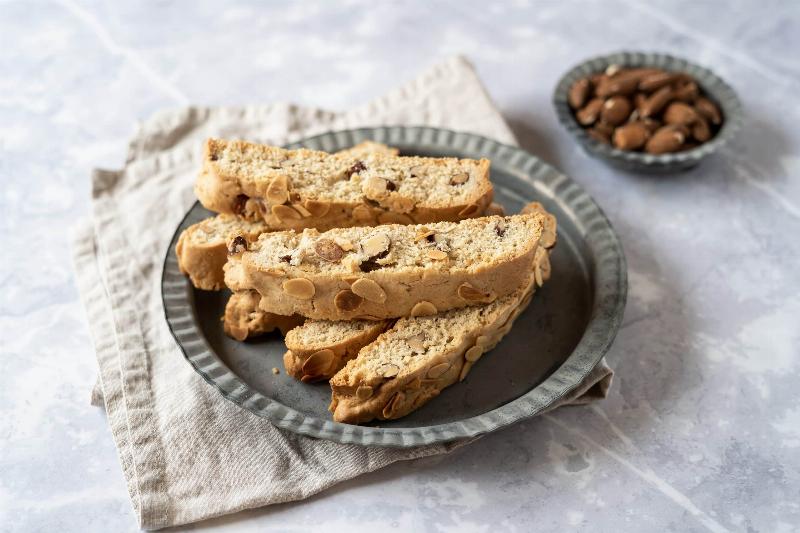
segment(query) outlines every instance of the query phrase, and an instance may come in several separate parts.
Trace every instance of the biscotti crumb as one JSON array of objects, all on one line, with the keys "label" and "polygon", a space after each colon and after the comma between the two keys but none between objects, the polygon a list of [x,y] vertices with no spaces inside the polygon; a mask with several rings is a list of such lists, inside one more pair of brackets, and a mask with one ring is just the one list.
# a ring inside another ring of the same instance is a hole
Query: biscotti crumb
[{"label": "biscotti crumb", "polygon": [[277,367],[273,367],[272,369],[272,373],[276,375],[278,375],[280,372],[278,368]]}]

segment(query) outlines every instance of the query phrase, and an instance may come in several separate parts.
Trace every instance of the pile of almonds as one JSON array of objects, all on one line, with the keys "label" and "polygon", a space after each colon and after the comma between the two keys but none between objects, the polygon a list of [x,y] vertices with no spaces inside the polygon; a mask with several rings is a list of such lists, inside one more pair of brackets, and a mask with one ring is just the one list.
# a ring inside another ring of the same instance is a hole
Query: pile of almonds
[{"label": "pile of almonds", "polygon": [[686,73],[672,72],[654,68],[625,68],[612,64],[603,72],[578,80],[569,88],[568,101],[578,123],[585,128],[590,136],[603,143],[612,144],[617,148],[630,151],[644,151],[653,154],[669,153],[690,149],[709,140],[718,132],[723,120],[719,107],[702,94],[696,81]]}]

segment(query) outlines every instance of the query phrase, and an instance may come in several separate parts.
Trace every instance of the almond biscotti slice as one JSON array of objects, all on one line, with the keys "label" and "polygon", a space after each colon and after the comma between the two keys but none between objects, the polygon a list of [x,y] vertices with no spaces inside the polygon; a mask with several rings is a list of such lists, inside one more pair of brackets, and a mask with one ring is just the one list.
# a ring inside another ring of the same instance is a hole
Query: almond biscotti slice
[{"label": "almond biscotti slice", "polygon": [[392,324],[391,320],[372,321],[364,320],[343,321],[309,320],[301,326],[286,333],[285,342],[288,349],[284,356],[284,365],[288,374],[304,382],[310,382],[328,379],[341,369],[347,361],[355,357],[360,349],[373,341]]},{"label": "almond biscotti slice", "polygon": [[310,227],[321,229],[358,225],[362,226],[391,223],[409,224],[459,219],[481,215],[492,200],[493,190],[489,178],[490,161],[447,158],[403,157],[379,152],[330,154],[306,149],[291,150],[239,141],[208,139],[205,145],[202,168],[194,190],[204,207],[218,212],[242,215],[254,220],[262,217],[271,229],[299,229]]},{"label": "almond biscotti slice", "polygon": [[487,351],[494,347],[510,329],[513,322],[530,300],[534,285],[532,277],[529,286],[487,305],[456,309],[430,316],[399,319],[394,327],[363,348],[355,359],[350,360],[343,369],[331,378],[332,399],[330,407],[335,421],[356,424],[376,419],[392,419],[404,416],[438,395],[440,391],[465,377],[474,363]]},{"label": "almond biscotti slice", "polygon": [[305,319],[299,315],[285,316],[267,312],[260,309],[258,305],[261,297],[256,291],[241,291],[232,294],[226,305],[223,321],[223,329],[227,335],[242,342],[248,338],[272,332],[276,329],[280,330],[283,335],[287,335],[292,329],[302,325]]},{"label": "almond biscotti slice", "polygon": [[263,221],[251,222],[234,215],[220,214],[192,225],[181,233],[176,248],[179,267],[182,273],[189,276],[192,283],[196,288],[207,290],[219,290],[225,287],[223,267],[227,259],[228,251],[228,241],[239,234],[248,240],[256,240],[258,236],[267,230],[267,226]]},{"label": "almond biscotti slice", "polygon": [[484,306],[476,306],[449,311],[438,315],[400,319],[374,342],[366,346],[339,372],[331,379],[332,397],[330,408],[336,421],[350,423],[362,423],[375,419],[399,418],[418,408],[437,395],[446,387],[465,378],[475,362],[486,352],[493,348],[509,331],[514,321],[530,302],[536,287],[541,287],[550,276],[549,248],[555,245],[556,220],[537,203],[531,203],[523,211],[546,214],[546,232],[551,232],[553,237],[547,246],[539,246],[528,285],[515,293]]},{"label": "almond biscotti slice", "polygon": [[[220,214],[215,217],[209,218],[193,225],[183,231],[179,239],[176,249],[180,271],[189,276],[195,288],[206,290],[221,290],[224,286],[224,274],[222,268],[227,258],[227,241],[239,234],[249,241],[254,240],[262,233],[269,230],[263,219],[252,222],[240,217],[228,214]],[[399,150],[374,141],[365,141],[338,153],[362,157],[370,153],[382,153],[388,155],[397,155]]]},{"label": "almond biscotti slice", "polygon": [[334,229],[324,233],[309,229],[300,234],[293,232],[264,233],[244,251],[228,258],[225,281],[232,290],[257,290],[262,296],[260,305],[263,310],[284,315],[300,314],[309,318],[333,320],[378,319],[408,316],[489,302],[512,293],[525,284],[532,270],[535,252],[542,229],[543,215],[537,213],[503,217],[497,216],[413,226],[405,225]]}]

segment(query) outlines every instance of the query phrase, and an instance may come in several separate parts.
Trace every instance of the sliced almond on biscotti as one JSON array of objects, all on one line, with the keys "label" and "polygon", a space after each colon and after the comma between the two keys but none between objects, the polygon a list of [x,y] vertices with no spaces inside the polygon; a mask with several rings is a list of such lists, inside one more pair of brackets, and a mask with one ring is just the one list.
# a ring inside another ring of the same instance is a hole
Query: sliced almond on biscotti
[{"label": "sliced almond on biscotti", "polygon": [[[230,257],[228,267],[244,274],[225,278],[233,290],[257,290],[262,296],[261,305],[263,310],[282,315],[300,314],[309,318],[332,320],[347,320],[366,315],[377,318],[403,317],[419,312],[418,303],[426,301],[439,311],[489,302],[514,292],[526,283],[532,270],[536,248],[545,220],[541,213],[485,218],[427,224],[425,229],[435,231],[435,238],[415,241],[415,236],[422,230],[421,226],[393,225],[370,227],[333,229],[323,233],[307,229],[301,234],[290,232],[266,233],[239,255]],[[357,244],[337,262],[331,262],[317,254],[317,243],[344,239]],[[447,261],[430,257],[431,250],[447,250]],[[496,231],[500,224],[505,229],[501,232]]]}]

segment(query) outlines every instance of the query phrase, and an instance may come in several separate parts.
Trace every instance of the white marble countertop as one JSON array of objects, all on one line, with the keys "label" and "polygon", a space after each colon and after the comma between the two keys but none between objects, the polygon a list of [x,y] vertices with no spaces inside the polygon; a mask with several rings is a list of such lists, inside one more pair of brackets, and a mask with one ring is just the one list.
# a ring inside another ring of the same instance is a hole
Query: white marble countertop
[{"label": "white marble countertop", "polygon": [[[0,265],[0,371],[0,531],[123,531],[137,529],[104,413],[87,402],[95,374],[94,354],[70,266],[68,230],[88,210],[90,167],[120,167],[133,125],[158,109],[189,104],[236,104],[283,100],[340,110],[381,94],[440,59],[458,52],[470,57],[524,147],[571,175],[599,201],[622,237],[629,264],[630,292],[625,321],[608,359],[618,372],[610,398],[594,407],[564,409],[489,436],[447,457],[393,467],[344,484],[304,502],[253,511],[194,526],[199,529],[299,531],[324,524],[331,530],[532,531],[796,531],[800,526],[800,203],[800,107],[796,101],[800,78],[800,8],[793,2],[671,2],[668,8],[632,1],[506,3],[467,2],[419,3],[352,1],[334,8],[334,3],[192,3],[4,2],[0,8],[0,168],[3,259]],[[581,152],[558,125],[549,99],[556,80],[569,67],[588,56],[625,48],[669,51],[709,66],[738,90],[746,110],[746,125],[734,144],[697,169],[677,176],[645,177],[613,171]]]}]

